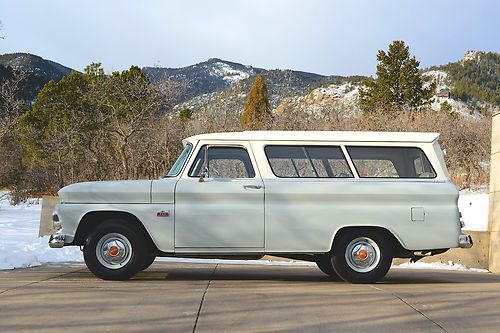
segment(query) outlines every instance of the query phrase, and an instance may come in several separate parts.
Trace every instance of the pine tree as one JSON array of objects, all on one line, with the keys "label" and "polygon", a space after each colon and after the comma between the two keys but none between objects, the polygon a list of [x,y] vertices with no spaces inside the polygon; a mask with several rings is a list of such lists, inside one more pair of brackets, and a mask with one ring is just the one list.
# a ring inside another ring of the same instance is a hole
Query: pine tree
[{"label": "pine tree", "polygon": [[192,119],[193,111],[192,109],[188,108],[183,108],[179,113],[179,118],[181,122],[183,125],[187,123]]},{"label": "pine tree", "polygon": [[92,105],[86,97],[86,93],[88,89],[88,82],[84,74],[75,71],[58,82],[50,81],[44,86],[33,103],[31,111],[24,114],[20,120],[19,127],[21,131],[21,142],[27,154],[25,159],[32,163],[44,165],[46,172],[54,172],[57,176],[58,187],[62,186],[69,180],[64,177],[65,172],[69,170],[70,182],[74,182],[77,167],[85,163],[82,151],[89,144],[92,135],[90,130],[95,127],[95,117]]},{"label": "pine tree", "polygon": [[450,120],[454,120],[458,119],[458,114],[454,111],[452,107],[448,102],[449,101],[445,101],[441,103],[440,108],[440,112],[447,114]]},{"label": "pine tree", "polygon": [[360,107],[364,113],[377,111],[381,110],[389,112],[399,112],[405,109],[416,109],[431,102],[431,99],[435,88],[434,84],[424,88],[422,79],[418,69],[419,63],[414,56],[410,57],[409,48],[403,41],[395,41],[389,45],[389,49],[387,53],[381,49],[378,53],[377,58],[379,62],[377,66],[376,79],[371,78],[364,81],[364,87],[360,89]]},{"label": "pine tree", "polygon": [[268,92],[264,76],[260,73],[256,78],[254,83],[249,92],[245,106],[242,115],[240,119],[240,124],[242,128],[246,129],[250,129],[254,128],[266,118],[266,117],[271,115],[271,107],[268,98]]},{"label": "pine tree", "polygon": [[452,106],[446,101],[444,101],[440,106],[440,111],[444,113],[451,114],[453,111]]}]

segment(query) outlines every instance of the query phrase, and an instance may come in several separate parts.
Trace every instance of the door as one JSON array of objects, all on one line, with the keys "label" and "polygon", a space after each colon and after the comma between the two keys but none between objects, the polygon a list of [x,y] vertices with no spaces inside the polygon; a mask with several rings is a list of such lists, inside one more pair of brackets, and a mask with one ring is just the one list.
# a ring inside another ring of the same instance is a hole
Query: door
[{"label": "door", "polygon": [[264,185],[256,167],[248,142],[236,144],[213,145],[205,144],[200,147],[197,154],[190,167],[177,184],[175,192],[175,244],[176,252],[189,252],[188,248],[209,248],[221,251],[225,248],[241,248],[258,249],[264,248]]}]

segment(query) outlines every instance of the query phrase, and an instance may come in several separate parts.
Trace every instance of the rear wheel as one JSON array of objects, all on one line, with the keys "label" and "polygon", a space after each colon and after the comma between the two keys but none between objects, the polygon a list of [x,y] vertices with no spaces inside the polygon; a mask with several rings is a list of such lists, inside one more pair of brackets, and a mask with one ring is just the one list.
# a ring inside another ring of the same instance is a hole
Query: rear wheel
[{"label": "rear wheel", "polygon": [[388,271],[392,262],[392,255],[387,241],[379,233],[372,231],[354,230],[345,233],[338,239],[332,259],[333,267],[337,274],[344,280],[353,283],[373,283],[383,278]]},{"label": "rear wheel", "polygon": [[341,280],[341,279],[335,271],[333,267],[332,260],[330,259],[332,259],[330,255],[321,255],[316,258],[316,263],[318,267],[321,271],[327,275],[329,275],[332,279],[337,280]]},{"label": "rear wheel", "polygon": [[156,258],[156,256],[152,255],[147,255],[144,259],[143,265],[142,266],[142,270],[144,270],[150,267],[155,260]]},{"label": "rear wheel", "polygon": [[85,262],[90,271],[100,278],[107,280],[124,280],[133,276],[144,268],[146,254],[145,249],[146,242],[140,231],[120,220],[113,220],[104,223],[91,232],[87,238],[83,250]]}]

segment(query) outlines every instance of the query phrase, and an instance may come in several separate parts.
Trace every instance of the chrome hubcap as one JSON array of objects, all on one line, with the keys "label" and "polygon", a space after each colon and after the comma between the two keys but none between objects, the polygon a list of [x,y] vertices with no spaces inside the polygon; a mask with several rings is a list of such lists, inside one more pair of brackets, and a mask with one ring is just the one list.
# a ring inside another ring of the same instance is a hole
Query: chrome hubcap
[{"label": "chrome hubcap", "polygon": [[130,260],[132,252],[132,247],[129,241],[126,237],[121,234],[117,233],[111,233],[107,234],[100,239],[96,247],[96,256],[99,262],[104,266],[110,269],[118,269],[122,267],[127,264]]},{"label": "chrome hubcap", "polygon": [[346,248],[345,257],[346,261],[350,268],[357,272],[364,273],[368,272],[374,269],[378,264],[380,260],[380,250],[378,246],[372,239],[365,237],[358,237],[350,242]]}]

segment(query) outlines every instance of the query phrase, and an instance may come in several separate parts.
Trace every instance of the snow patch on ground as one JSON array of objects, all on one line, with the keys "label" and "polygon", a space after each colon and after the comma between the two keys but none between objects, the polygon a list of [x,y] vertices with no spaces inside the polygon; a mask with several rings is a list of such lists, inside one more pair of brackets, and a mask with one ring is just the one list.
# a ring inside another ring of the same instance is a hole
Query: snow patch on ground
[{"label": "snow patch on ground", "polygon": [[475,268],[468,268],[461,264],[455,263],[451,261],[447,263],[436,262],[430,263],[423,262],[405,263],[397,265],[392,265],[391,268],[398,269],[426,269],[445,270],[466,271],[481,272],[485,272],[485,273],[489,272],[488,270]]},{"label": "snow patch on ground", "polygon": [[41,205],[41,200],[37,199],[32,199],[25,203],[15,206],[11,206],[7,197],[0,201],[0,269],[7,269],[38,266],[44,263],[51,262],[63,262],[82,261],[83,257],[81,252],[78,247],[68,247],[61,249],[51,249],[48,245],[48,237],[39,238],[38,236]]}]

